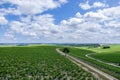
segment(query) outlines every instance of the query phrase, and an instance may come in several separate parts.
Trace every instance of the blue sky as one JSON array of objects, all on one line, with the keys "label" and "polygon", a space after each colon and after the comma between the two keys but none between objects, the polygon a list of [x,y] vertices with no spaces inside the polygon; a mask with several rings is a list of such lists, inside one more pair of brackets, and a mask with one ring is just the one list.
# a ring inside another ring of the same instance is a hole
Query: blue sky
[{"label": "blue sky", "polygon": [[1,0],[0,3],[0,43],[120,43],[120,1],[118,0]]}]

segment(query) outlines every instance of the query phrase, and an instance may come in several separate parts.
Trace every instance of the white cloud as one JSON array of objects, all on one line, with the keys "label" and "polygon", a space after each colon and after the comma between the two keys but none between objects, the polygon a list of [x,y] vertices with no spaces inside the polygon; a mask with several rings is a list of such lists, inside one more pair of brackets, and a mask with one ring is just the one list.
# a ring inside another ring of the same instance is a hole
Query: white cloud
[{"label": "white cloud", "polygon": [[119,5],[118,7],[114,7],[103,9],[93,12],[88,12],[83,15],[78,12],[74,15],[76,16],[70,18],[66,20],[62,20],[59,25],[55,25],[54,23],[54,19],[53,15],[47,14],[36,16],[31,16],[21,17],[21,22],[19,21],[15,21],[11,22],[10,27],[10,31],[14,32],[11,34],[15,35],[16,33],[24,36],[28,36],[33,38],[37,38],[38,40],[42,38],[47,40],[52,41],[65,42],[65,41],[70,42],[101,42],[112,41],[112,38],[114,38],[118,40],[120,40],[120,29],[119,18],[120,14],[119,13],[119,7],[120,9]]},{"label": "white cloud", "polygon": [[107,5],[104,3],[100,2],[96,2],[92,4],[94,5],[92,7],[96,8],[99,7],[105,7]]},{"label": "white cloud", "polygon": [[91,8],[91,6],[90,6],[88,1],[85,3],[80,3],[79,5],[83,10],[87,10]]},{"label": "white cloud", "polygon": [[97,12],[89,12],[85,14],[84,13],[84,17],[88,20],[92,22],[93,21],[100,22],[108,19],[108,16],[105,16],[104,14]]},{"label": "white cloud", "polygon": [[16,39],[14,34],[13,33],[15,32],[11,31],[7,31],[4,35],[6,38],[10,40],[10,39],[15,40]]},{"label": "white cloud", "polygon": [[14,8],[10,8],[6,9],[4,8],[0,8],[0,11],[1,15],[6,15],[10,13],[16,15],[21,15],[21,12],[18,10]]},{"label": "white cloud", "polygon": [[[120,6],[116,6],[118,7],[114,7],[102,9],[94,12],[91,11],[86,13],[83,15],[82,16],[78,11],[75,16],[75,17],[69,18],[71,19],[61,21],[61,24],[64,26],[68,28],[69,29],[65,29],[69,31],[66,32],[71,32],[71,35],[73,35],[73,36],[67,35],[73,39],[77,40],[81,42],[91,42],[89,41],[98,42],[109,42],[113,41],[120,40],[120,25],[119,20],[120,22],[119,18],[120,20],[120,14],[119,9],[120,11]],[[78,18],[76,15],[77,15],[81,15]],[[116,40],[111,40],[114,38]],[[82,22],[80,21],[81,19],[82,21]]]},{"label": "white cloud", "polygon": [[11,39],[15,40],[14,35],[10,34],[11,33],[6,33],[5,36],[6,37],[9,39]]},{"label": "white cloud", "polygon": [[91,5],[90,6],[89,1],[88,1],[84,3],[80,3],[79,6],[80,7],[84,10],[87,10],[93,8],[100,8],[107,7],[109,6],[104,3],[100,2],[95,2]]},{"label": "white cloud", "polygon": [[119,18],[120,12],[120,6],[118,6],[116,7],[106,8],[102,10],[98,10],[98,12],[104,14],[106,16],[113,18],[113,17],[116,18],[114,17]]},{"label": "white cloud", "polygon": [[10,7],[9,8],[10,13],[12,8],[12,13],[13,13],[17,14],[14,12],[17,12],[19,14],[32,14],[30,15],[35,14],[41,13],[49,9],[53,9],[59,7],[63,4],[67,2],[67,0],[56,0],[58,1],[50,0],[5,0],[1,2],[2,4],[2,2],[6,3],[7,2],[11,4],[16,5],[16,8]]},{"label": "white cloud", "polygon": [[115,28],[119,28],[120,30],[120,24],[118,20],[117,21],[113,20],[108,22],[107,23],[106,21],[105,26],[107,26]]},{"label": "white cloud", "polygon": [[[107,8],[102,9],[102,8],[98,10],[93,12],[94,11],[87,12],[84,14],[80,14],[82,13],[78,12],[72,17],[66,20],[62,20],[57,26],[54,22],[54,16],[50,14],[40,14],[43,12],[49,9],[53,9],[58,7],[64,3],[66,3],[66,0],[52,1],[54,0],[39,0],[38,2],[36,1],[31,0],[27,1],[23,0],[6,0],[13,4],[17,5],[17,8],[0,9],[0,12],[4,13],[0,17],[0,22],[6,24],[9,22],[5,19],[4,15],[11,13],[17,15],[25,14],[27,16],[20,16],[19,15],[20,19],[19,21],[10,21],[8,25],[9,28],[5,34],[5,36],[10,38],[14,38],[18,35],[26,37],[31,39],[32,38],[39,40],[45,40],[55,42],[53,41],[60,42],[100,42],[111,41],[113,37],[114,38],[118,40],[120,40],[120,17],[120,6],[115,7]],[[93,3],[93,5],[89,5],[89,4],[90,3],[86,2],[87,5],[81,4],[80,5],[83,9],[87,10],[88,9],[100,7],[106,7],[106,5],[99,2]],[[34,15],[37,14],[40,13],[39,15]],[[50,5],[47,4],[50,3]],[[24,1],[25,3],[22,2]]]},{"label": "white cloud", "polygon": [[0,25],[4,25],[8,23],[7,19],[3,16],[0,16]]},{"label": "white cloud", "polygon": [[[40,37],[47,38],[53,36],[57,36],[56,34],[60,33],[61,31],[59,26],[58,28],[58,26],[54,24],[54,20],[53,16],[49,14],[44,14],[46,15],[42,15],[30,17],[31,16],[23,17],[22,16],[21,21],[12,21],[9,26],[10,26],[10,28],[8,32],[10,31],[11,32],[12,30],[13,34],[12,32],[13,35],[17,34],[25,36],[29,36],[30,37],[39,39]],[[32,22],[31,20],[32,18]]]},{"label": "white cloud", "polygon": [[76,14],[76,17],[82,17],[82,16],[78,11]]}]

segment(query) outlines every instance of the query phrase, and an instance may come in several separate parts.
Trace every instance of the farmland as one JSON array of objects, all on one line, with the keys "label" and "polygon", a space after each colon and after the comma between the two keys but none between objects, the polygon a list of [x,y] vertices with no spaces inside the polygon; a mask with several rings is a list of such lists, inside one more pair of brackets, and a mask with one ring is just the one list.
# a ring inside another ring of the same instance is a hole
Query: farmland
[{"label": "farmland", "polygon": [[[75,48],[72,47],[68,49],[70,49],[70,55],[77,57],[77,58],[82,60],[88,63],[88,64],[92,64],[91,65],[96,67],[105,72],[118,78],[119,79],[120,79],[119,75],[120,77],[120,68],[110,65],[105,64],[89,58],[85,56],[88,54],[92,57],[94,57],[94,58],[105,62],[114,63],[118,65],[120,61],[120,57],[119,59],[120,55],[120,45],[110,45],[110,48],[108,49],[94,48],[81,47],[77,48],[79,47]],[[94,53],[96,54],[91,54]]]},{"label": "farmland", "polygon": [[25,47],[27,46],[23,46],[19,47],[0,47],[0,80],[79,80],[96,80],[92,75],[92,74],[85,71],[81,68],[77,66],[77,65],[73,63],[63,56],[59,54],[55,51],[56,47],[54,46],[33,46]]},{"label": "farmland", "polygon": [[[91,49],[97,53],[97,54],[92,54],[91,57],[93,57],[102,61],[112,63],[118,65],[119,65],[120,61],[120,45],[110,45],[111,48],[107,49],[103,49],[99,48]],[[100,52],[98,53],[96,52]]]},{"label": "farmland", "polygon": [[106,52],[104,53],[105,52],[97,54],[92,54],[91,56],[98,59],[106,62],[115,63],[120,63],[120,52]]}]

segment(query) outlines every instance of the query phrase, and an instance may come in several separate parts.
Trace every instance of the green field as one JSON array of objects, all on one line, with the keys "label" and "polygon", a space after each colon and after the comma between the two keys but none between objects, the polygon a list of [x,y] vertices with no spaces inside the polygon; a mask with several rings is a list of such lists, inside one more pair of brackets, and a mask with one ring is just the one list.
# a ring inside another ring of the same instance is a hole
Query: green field
[{"label": "green field", "polygon": [[[105,64],[89,58],[84,55],[89,54],[90,54],[97,59],[103,59],[101,60],[108,62],[112,62],[110,63],[115,62],[115,63],[118,62],[116,63],[120,62],[120,55],[119,48],[120,50],[120,45],[111,45],[111,48],[110,49],[106,49],[94,48],[78,47],[77,48],[75,47],[76,48],[72,47],[68,48],[70,49],[70,55],[74,56],[79,59],[80,59],[89,64],[93,66],[98,68],[103,71],[110,74],[111,75],[112,75],[118,78],[119,80],[120,78],[120,68],[113,66]],[[93,53],[97,53],[95,54],[91,54]],[[99,53],[96,52],[101,52]]]},{"label": "green field", "polygon": [[110,44],[112,45],[108,45],[111,47],[107,49],[103,49],[99,47],[97,48],[92,48],[82,47],[78,47],[76,48],[83,49],[93,51],[90,53],[97,53],[95,54],[91,54],[90,56],[103,61],[113,63],[120,63],[120,45],[118,44]]},{"label": "green field", "polygon": [[111,45],[107,44],[111,47],[108,49],[96,48],[89,48],[89,50],[91,50],[95,52],[115,52],[120,51],[120,44],[109,44]]},{"label": "green field", "polygon": [[95,58],[106,62],[113,63],[120,63],[120,52],[106,52],[106,53],[92,54],[91,56]]},{"label": "green field", "polygon": [[96,48],[90,49],[96,52],[97,53],[99,54],[92,54],[91,56],[95,58],[100,59],[100,60],[112,63],[120,63],[120,45],[110,45],[110,47],[111,48],[107,49]]},{"label": "green field", "polygon": [[38,47],[33,46],[31,47],[0,47],[0,80],[96,80],[92,75],[92,74],[85,71],[81,68],[77,66],[77,65],[73,63],[63,56],[56,52],[56,47],[54,46],[38,46]]}]

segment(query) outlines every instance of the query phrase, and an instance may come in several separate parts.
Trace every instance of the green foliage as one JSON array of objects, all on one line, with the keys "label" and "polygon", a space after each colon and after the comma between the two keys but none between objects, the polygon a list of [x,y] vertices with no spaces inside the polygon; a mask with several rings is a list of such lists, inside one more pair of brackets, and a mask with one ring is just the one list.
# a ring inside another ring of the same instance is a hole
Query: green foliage
[{"label": "green foliage", "polygon": [[102,46],[102,49],[106,49],[110,48],[110,46]]},{"label": "green foliage", "polygon": [[[85,56],[86,54],[95,53],[95,52],[88,50],[84,49],[72,48],[74,47],[70,48],[69,48],[71,52],[70,51],[70,55],[71,55],[78,58],[79,59],[80,59],[88,63],[88,64],[92,64],[91,65],[96,67],[110,74],[111,75],[112,75],[118,78],[119,80],[120,78],[120,69],[117,67],[111,66],[97,61],[89,58]],[[120,55],[117,51],[115,55],[115,52],[113,55],[113,52],[111,56],[111,54],[109,55],[107,55],[100,53],[102,54],[100,58],[100,55],[99,54],[95,54],[96,56],[94,57],[99,58],[106,60],[110,62],[120,62],[120,57],[119,59]]]},{"label": "green foliage", "polygon": [[115,63],[119,63],[120,61],[120,52],[108,52],[104,53],[94,54],[90,55],[95,58],[99,59],[106,62]]},{"label": "green foliage", "polygon": [[97,48],[92,48],[88,50],[91,50],[98,53],[98,52],[102,53],[103,52],[111,52],[109,53],[113,52],[117,52],[120,51],[120,44],[113,44],[109,45],[111,47],[107,49],[102,49],[101,47]]},{"label": "green foliage", "polygon": [[70,52],[68,48],[64,48],[63,51],[65,53],[69,53]]},{"label": "green foliage", "polygon": [[78,67],[78,66],[67,59],[66,58],[55,51],[56,47],[48,46],[43,46],[37,47],[33,46],[35,47],[0,47],[0,80],[96,80],[91,74]]}]

